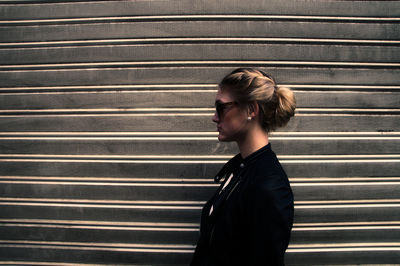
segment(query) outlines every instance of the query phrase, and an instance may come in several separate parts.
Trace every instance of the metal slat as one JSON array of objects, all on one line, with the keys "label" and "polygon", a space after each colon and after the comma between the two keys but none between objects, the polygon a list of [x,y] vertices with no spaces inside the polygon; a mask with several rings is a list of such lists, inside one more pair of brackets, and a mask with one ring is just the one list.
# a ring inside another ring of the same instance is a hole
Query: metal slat
[{"label": "metal slat", "polygon": [[0,27],[0,35],[7,36],[8,42],[60,41],[76,40],[83,39],[109,39],[134,38],[139,36],[143,38],[178,37],[199,37],[203,36],[214,37],[274,37],[278,36],[282,38],[330,38],[347,39],[349,35],[354,39],[395,40],[399,40],[399,28],[398,23],[378,23],[324,22],[319,21],[315,22],[291,21],[265,21],[249,20],[245,23],[235,20],[219,20],[201,21],[188,20],[186,21],[154,21],[132,22],[115,22],[103,23],[81,24],[42,25],[37,27],[25,26],[4,26]]},{"label": "metal slat", "polygon": [[[356,1],[327,1],[299,2],[276,0],[269,1],[267,6],[263,1],[253,1],[247,4],[237,0],[221,0],[218,5],[208,1],[201,5],[193,5],[192,1],[185,0],[178,3],[161,1],[153,1],[151,6],[147,2],[106,1],[96,1],[60,0],[46,1],[24,0],[0,0],[1,4],[10,4],[1,6],[2,16],[5,19],[25,19],[30,18],[37,19],[46,18],[79,17],[102,16],[141,15],[156,14],[160,15],[183,14],[259,14],[261,9],[265,14],[312,15],[319,16],[323,15],[330,16],[380,16],[385,17],[398,16],[398,3],[395,1],[369,1],[361,3]],[[68,14],[66,14],[66,8],[68,8]],[[41,3],[39,6],[35,3]]]},{"label": "metal slat", "polygon": [[[79,242],[77,241],[91,242],[94,240],[101,243],[126,243],[134,239],[136,244],[169,245],[195,245],[199,232],[199,224],[190,224],[186,225],[173,223],[160,225],[148,223],[128,223],[89,221],[37,220],[23,220],[19,219],[7,220],[2,219],[0,222],[0,230],[5,239],[10,240],[18,240],[24,237],[26,241],[35,240],[37,235],[46,236],[47,241]],[[391,243],[396,242],[400,233],[399,221],[387,221],[385,222],[370,222],[326,224],[308,224],[307,226],[295,224],[292,232],[291,241],[291,245],[296,246],[304,245],[304,238],[309,243],[331,244],[336,243],[367,243],[374,239],[379,239],[381,243]]]},{"label": "metal slat", "polygon": [[20,48],[40,48],[51,47],[60,48],[64,47],[69,48],[77,48],[87,46],[97,47],[107,45],[151,45],[162,44],[166,45],[173,44],[189,44],[193,45],[204,44],[243,44],[250,43],[254,45],[261,44],[277,44],[300,45],[314,44],[321,45],[340,45],[347,46],[351,45],[364,46],[371,46],[378,47],[380,46],[387,47],[399,45],[400,41],[396,40],[368,39],[325,38],[310,38],[270,37],[164,37],[156,38],[152,37],[148,38],[131,38],[124,38],[98,39],[72,40],[32,41],[10,42],[1,42],[0,47],[5,49]]},{"label": "metal slat", "polygon": [[[124,201],[69,199],[17,198],[2,198],[0,201],[2,219],[36,219],[38,210],[41,214],[43,219],[56,219],[62,215],[63,219],[72,220],[79,220],[81,216],[93,220],[97,219],[104,220],[104,217],[111,221],[151,222],[172,223],[195,223],[199,221],[200,211],[204,203],[200,202],[178,201],[171,202],[157,201]],[[369,220],[378,221],[399,220],[400,218],[397,211],[400,207],[400,203],[398,199],[390,199],[388,200],[360,200],[342,201],[338,200],[322,201],[302,201],[295,202],[295,223],[304,223],[353,222],[357,222]]]},{"label": "metal slat", "polygon": [[[177,160],[165,161],[160,160],[148,161],[141,160],[137,161],[129,160],[120,161],[80,160],[66,160],[48,159],[44,160],[14,159],[5,159],[1,161],[0,175],[22,175],[29,176],[33,175],[56,176],[87,176],[110,177],[134,177],[141,178],[151,176],[155,178],[174,178],[178,177],[187,178],[209,178],[214,176],[226,160],[208,162],[190,161],[179,161]],[[291,160],[282,162],[286,171],[289,176],[311,177],[320,177],[322,171],[325,177],[335,177],[346,176],[350,177],[369,176],[382,176],[386,177],[397,176],[399,172],[399,165],[398,160],[370,160],[352,160],[354,161],[342,160]]]},{"label": "metal slat", "polygon": [[311,61],[264,61],[260,60],[250,61],[228,61],[230,60],[218,61],[203,60],[193,61],[171,61],[161,60],[163,61],[121,62],[104,62],[74,63],[42,64],[25,65],[21,64],[15,65],[0,65],[0,71],[32,70],[41,70],[50,71],[59,69],[64,70],[68,69],[105,68],[137,67],[166,67],[173,66],[171,67],[182,66],[205,66],[222,65],[220,66],[230,65],[233,67],[237,67],[245,65],[263,66],[268,65],[274,67],[281,66],[294,67],[292,66],[307,67],[309,66],[314,67],[329,67],[334,68],[343,67],[366,68],[400,68],[400,63],[391,63],[349,62],[345,62]]},{"label": "metal slat", "polygon": [[328,61],[351,62],[368,62],[379,63],[395,63],[400,61],[399,53],[400,48],[396,46],[389,46],[385,43],[372,45],[353,44],[341,45],[322,45],[294,42],[282,42],[278,44],[273,42],[255,43],[252,39],[235,42],[228,39],[223,42],[211,42],[206,40],[190,43],[186,38],[177,43],[169,43],[167,38],[164,43],[150,44],[146,43],[130,44],[125,39],[125,43],[112,43],[112,39],[109,44],[94,40],[86,46],[82,43],[71,44],[66,46],[57,46],[47,47],[45,43],[31,48],[21,43],[19,48],[7,48],[6,43],[0,43],[0,62],[6,64],[38,64],[87,62],[134,61],[157,61],[161,58],[165,61],[182,60],[186,61],[195,60],[204,60],[204,55],[207,54],[207,60],[224,60],[239,61],[243,60],[288,61]]},{"label": "metal slat", "polygon": [[[8,177],[0,177],[0,184],[2,184],[0,191],[3,197],[40,197],[44,195],[48,197],[54,197],[62,199],[78,199],[84,197],[89,197],[93,199],[124,200],[177,200],[206,201],[216,190],[218,184],[213,184],[210,177],[206,182],[196,182],[189,179],[183,179],[178,182],[167,182],[136,181],[122,180],[114,181],[110,179],[106,181],[88,180],[84,177],[67,180],[62,178],[44,179],[27,178],[23,179]],[[389,178],[382,177],[374,182],[370,180],[349,182],[339,181],[323,182],[313,181],[311,177],[309,182],[300,182],[292,183],[292,187],[296,200],[300,201],[309,200],[330,200],[373,199],[378,200],[381,198],[393,199],[400,198],[400,182]],[[315,194],[316,189],[319,193]]]},{"label": "metal slat", "polygon": [[[211,113],[179,113],[157,114],[85,114],[23,115],[4,115],[0,116],[0,127],[4,132],[25,131],[65,131],[73,129],[77,131],[104,131],[112,129],[120,131],[155,131],[159,130],[168,131],[211,131],[215,130],[215,125],[211,120],[213,114]],[[398,115],[360,114],[343,114],[299,114],[291,120],[286,128],[281,131],[320,131],[324,130],[329,132],[336,131],[398,131]]]},{"label": "metal slat", "polygon": [[[206,81],[216,85],[219,79],[239,65],[226,65],[224,66],[197,66],[143,67],[139,66],[135,68],[126,67],[120,68],[104,68],[72,69],[30,70],[0,71],[0,87],[25,87],[33,84],[38,87],[61,86],[96,86],[96,84],[107,85],[128,85],[135,84],[139,85],[156,84],[200,84]],[[307,67],[272,66],[264,65],[247,65],[257,67],[266,72],[274,76],[279,77],[279,84],[294,84],[344,85],[357,86],[363,85],[370,86],[396,86],[399,80],[399,69],[395,68],[332,68],[320,66],[316,67],[309,66]]]},{"label": "metal slat", "polygon": [[137,21],[139,22],[148,21],[152,22],[159,21],[172,21],[221,20],[230,20],[271,21],[299,21],[297,22],[305,21],[338,22],[357,22],[380,23],[394,23],[400,20],[398,17],[375,17],[367,16],[369,17],[355,16],[324,16],[292,15],[275,15],[245,14],[220,14],[216,15],[208,14],[204,14],[200,15],[156,15],[134,16],[122,16],[100,17],[84,17],[40,19],[1,20],[0,21],[0,26],[19,26],[24,25],[61,24],[67,24],[71,23],[76,24],[90,23],[125,22],[133,22]]},{"label": "metal slat", "polygon": [[[190,155],[194,149],[198,155],[213,155],[236,154],[239,152],[237,146],[233,143],[219,143],[216,136],[180,136],[173,137],[169,136],[121,136],[115,135],[103,136],[67,136],[63,135],[43,136],[24,136],[25,132],[21,132],[20,136],[0,136],[0,144],[2,147],[1,154],[13,154],[16,150],[23,154],[69,154],[71,155],[83,153],[81,154],[126,155],[130,154],[143,155],[165,155],[169,154],[184,155]],[[400,152],[400,136],[346,136],[342,137],[328,136],[322,134],[314,136],[300,136],[270,137],[270,141],[274,152],[281,155],[290,154],[313,154],[317,155],[332,154],[347,154],[349,149],[355,151],[351,154],[395,154]],[[190,151],[187,147],[191,147]]]}]

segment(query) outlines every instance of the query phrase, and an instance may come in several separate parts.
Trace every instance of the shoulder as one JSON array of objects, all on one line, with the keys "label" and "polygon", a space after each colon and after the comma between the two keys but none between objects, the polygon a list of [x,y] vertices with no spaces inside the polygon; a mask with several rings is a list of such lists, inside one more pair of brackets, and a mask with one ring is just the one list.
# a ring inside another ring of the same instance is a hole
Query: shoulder
[{"label": "shoulder", "polygon": [[257,159],[253,164],[249,166],[249,173],[251,180],[251,184],[257,187],[261,185],[262,187],[266,185],[273,185],[277,183],[288,183],[288,178],[278,159],[273,151],[268,151],[270,152],[264,154]]},{"label": "shoulder", "polygon": [[275,155],[273,152],[271,156],[264,156],[258,160],[255,164],[250,167],[247,178],[248,178],[248,195],[250,200],[261,199],[267,200],[278,201],[283,198],[287,199],[292,197],[292,190],[291,190],[288,178],[286,174]]}]

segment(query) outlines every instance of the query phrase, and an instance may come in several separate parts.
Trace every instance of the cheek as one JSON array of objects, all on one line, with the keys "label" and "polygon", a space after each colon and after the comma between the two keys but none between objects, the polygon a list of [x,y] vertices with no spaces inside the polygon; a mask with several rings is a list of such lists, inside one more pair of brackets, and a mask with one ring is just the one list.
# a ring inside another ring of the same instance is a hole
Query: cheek
[{"label": "cheek", "polygon": [[236,116],[232,116],[226,117],[227,118],[223,121],[224,125],[224,128],[228,129],[228,128],[235,131],[240,129],[244,126],[246,121],[243,120],[241,116],[235,115]]}]

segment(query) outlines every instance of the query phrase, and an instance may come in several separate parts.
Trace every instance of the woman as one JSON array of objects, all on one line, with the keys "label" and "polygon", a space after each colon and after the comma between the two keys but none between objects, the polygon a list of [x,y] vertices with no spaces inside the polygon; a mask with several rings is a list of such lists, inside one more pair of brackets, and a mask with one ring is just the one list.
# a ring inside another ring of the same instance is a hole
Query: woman
[{"label": "woman", "polygon": [[247,68],[243,68],[235,70],[224,78],[219,85],[215,103],[216,109],[213,120],[217,125],[219,141],[235,141],[239,147],[240,153],[227,162],[216,176],[216,182],[224,180],[215,194],[205,205],[202,212],[200,231],[200,237],[191,264],[192,266],[215,265],[239,265],[244,266],[257,265],[284,265],[284,254],[288,244],[293,221],[293,195],[287,177],[269,143],[268,133],[277,128],[285,125],[294,114],[295,106],[295,98],[290,89],[277,86],[272,78],[259,70]]}]

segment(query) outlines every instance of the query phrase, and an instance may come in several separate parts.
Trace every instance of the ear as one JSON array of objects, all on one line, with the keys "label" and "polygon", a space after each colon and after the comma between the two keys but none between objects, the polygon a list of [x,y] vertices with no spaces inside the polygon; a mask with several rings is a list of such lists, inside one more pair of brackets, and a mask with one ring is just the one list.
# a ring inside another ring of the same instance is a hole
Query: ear
[{"label": "ear", "polygon": [[253,101],[249,103],[248,108],[248,116],[249,116],[253,118],[254,118],[258,115],[259,111],[259,106],[257,102],[258,101]]}]

